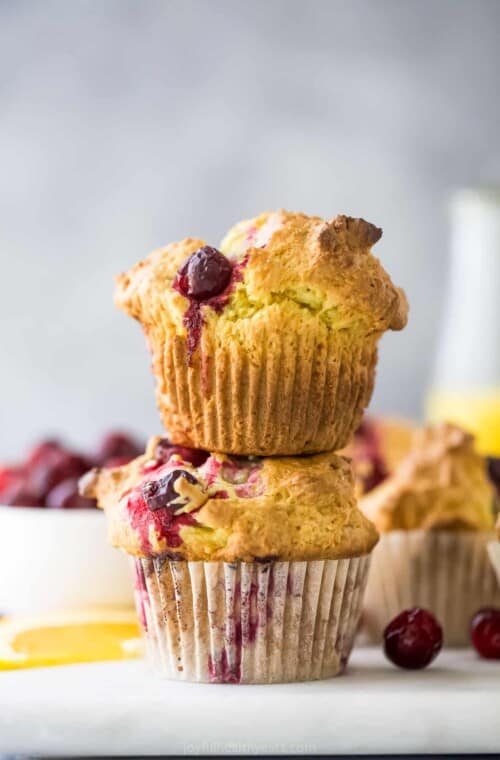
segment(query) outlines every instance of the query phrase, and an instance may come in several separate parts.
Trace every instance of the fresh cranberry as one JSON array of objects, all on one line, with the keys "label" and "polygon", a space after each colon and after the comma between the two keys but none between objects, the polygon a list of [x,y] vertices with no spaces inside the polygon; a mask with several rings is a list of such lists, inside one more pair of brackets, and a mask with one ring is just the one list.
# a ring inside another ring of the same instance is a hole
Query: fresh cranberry
[{"label": "fresh cranberry", "polygon": [[492,483],[500,496],[500,458],[492,457],[488,457],[487,460],[488,472],[489,478]]},{"label": "fresh cranberry", "polygon": [[37,444],[30,452],[27,458],[26,463],[28,468],[34,467],[54,456],[55,453],[61,452],[64,448],[60,442],[54,439],[47,439]]},{"label": "fresh cranberry", "polygon": [[500,609],[488,608],[483,608],[476,613],[471,622],[471,639],[474,647],[480,656],[486,659],[500,659]]},{"label": "fresh cranberry", "polygon": [[0,501],[1,499],[1,495],[9,489],[12,485],[20,480],[24,478],[24,472],[23,468],[14,466],[12,467],[4,467],[0,468]]},{"label": "fresh cranberry", "polygon": [[43,502],[34,490],[30,486],[26,476],[21,476],[15,480],[12,480],[10,484],[4,489],[0,495],[0,503],[7,506],[32,507],[39,507],[43,506]]},{"label": "fresh cranberry", "polygon": [[89,470],[89,464],[87,460],[81,456],[72,452],[58,448],[46,454],[44,459],[35,464],[30,470],[29,482],[32,490],[40,499],[44,499],[51,490],[59,483],[70,478],[78,478]]},{"label": "fresh cranberry", "polygon": [[368,493],[387,479],[388,473],[382,458],[377,454],[372,453],[369,463],[369,470],[366,474],[362,476],[363,488],[364,493]]},{"label": "fresh cranberry", "polygon": [[179,455],[183,461],[191,463],[195,468],[200,466],[209,458],[209,453],[200,449],[194,449],[173,444],[166,438],[161,438],[155,449],[154,455],[155,459],[161,462],[168,462],[173,455]]},{"label": "fresh cranberry", "polygon": [[138,456],[142,453],[142,449],[132,437],[126,433],[118,431],[114,431],[104,436],[98,448],[96,455],[97,463],[103,466],[108,460],[119,457],[126,457],[130,460]]},{"label": "fresh cranberry", "polygon": [[171,471],[161,478],[143,483],[142,488],[142,494],[148,508],[153,511],[165,508],[171,508],[174,512],[182,506],[178,501],[179,495],[174,486],[179,478],[184,478],[190,483],[195,484],[198,482],[192,474],[184,470],[176,469]]},{"label": "fresh cranberry", "polygon": [[389,660],[399,667],[407,669],[420,669],[425,667],[433,661],[441,649],[443,637],[442,628],[431,613],[423,609],[417,607],[402,612],[387,626],[384,632],[384,647],[385,653]]},{"label": "fresh cranberry", "polygon": [[136,457],[120,456],[112,457],[104,462],[103,467],[111,469],[121,467],[126,465]]},{"label": "fresh cranberry", "polygon": [[21,467],[5,467],[0,469],[0,504],[11,506],[42,506],[42,502],[38,496],[30,486],[29,481],[28,474],[25,468]]},{"label": "fresh cranberry", "polygon": [[232,266],[228,259],[215,247],[205,246],[191,254],[178,273],[176,282],[179,289],[184,295],[199,300],[205,300],[217,295],[225,289],[229,282],[232,270]]},{"label": "fresh cranberry", "polygon": [[381,452],[379,436],[376,426],[371,419],[365,417],[360,424],[354,435],[355,445],[353,455],[355,470],[363,488],[363,493],[367,493],[375,488],[383,482],[388,476],[388,470]]},{"label": "fresh cranberry", "polygon": [[46,507],[54,509],[70,509],[93,508],[97,506],[95,500],[83,497],[79,494],[78,487],[78,478],[68,478],[57,485],[48,493],[46,500]]}]

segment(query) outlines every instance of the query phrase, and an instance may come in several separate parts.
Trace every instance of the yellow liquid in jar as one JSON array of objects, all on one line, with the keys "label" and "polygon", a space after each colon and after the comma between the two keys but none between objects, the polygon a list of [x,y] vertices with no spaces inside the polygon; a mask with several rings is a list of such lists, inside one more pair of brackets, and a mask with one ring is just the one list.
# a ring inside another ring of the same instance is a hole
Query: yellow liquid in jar
[{"label": "yellow liquid in jar", "polygon": [[435,389],[428,394],[426,405],[426,416],[430,422],[446,421],[454,423],[466,429],[475,434],[477,449],[484,455],[500,456],[500,389],[496,389],[480,391],[448,391]]}]

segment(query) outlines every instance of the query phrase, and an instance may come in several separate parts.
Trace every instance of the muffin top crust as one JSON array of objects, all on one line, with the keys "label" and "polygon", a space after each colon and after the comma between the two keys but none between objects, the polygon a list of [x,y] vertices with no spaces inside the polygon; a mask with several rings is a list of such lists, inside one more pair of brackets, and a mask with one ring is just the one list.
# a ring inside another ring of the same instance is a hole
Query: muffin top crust
[{"label": "muffin top crust", "polygon": [[361,510],[375,523],[379,531],[423,529],[492,530],[494,522],[493,509],[494,491],[487,474],[486,460],[475,450],[473,436],[460,428],[447,423],[416,429],[410,449],[396,467],[382,482],[362,497],[360,501]]},{"label": "muffin top crust", "polygon": [[239,223],[228,232],[218,249],[210,247],[202,239],[189,238],[155,251],[128,272],[118,276],[115,297],[117,306],[137,319],[147,328],[163,327],[188,338],[190,355],[197,349],[200,328],[223,324],[226,332],[244,339],[245,331],[238,331],[238,325],[268,315],[272,321],[276,309],[299,327],[302,319],[318,319],[330,329],[341,330],[349,328],[363,335],[402,329],[406,323],[408,307],[404,292],[395,286],[377,259],[371,253],[371,247],[381,238],[382,230],[361,219],[339,216],[328,222],[320,218],[280,210]]},{"label": "muffin top crust", "polygon": [[166,439],[152,438],[145,454],[127,465],[113,469],[93,469],[81,482],[81,492],[96,499],[106,512],[111,542],[136,556],[147,557],[163,556],[179,560],[227,561],[336,559],[362,555],[370,551],[379,537],[375,528],[356,506],[350,465],[346,459],[333,453],[297,458],[247,458],[207,453],[171,445]]}]

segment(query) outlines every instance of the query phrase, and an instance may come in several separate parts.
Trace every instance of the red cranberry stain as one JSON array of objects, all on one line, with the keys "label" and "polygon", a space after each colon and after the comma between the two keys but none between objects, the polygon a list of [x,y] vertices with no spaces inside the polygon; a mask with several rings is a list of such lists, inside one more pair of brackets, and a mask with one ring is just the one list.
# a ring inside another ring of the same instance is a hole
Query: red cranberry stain
[{"label": "red cranberry stain", "polygon": [[159,509],[152,512],[147,506],[140,488],[132,490],[127,502],[127,510],[132,527],[136,530],[140,538],[142,550],[146,553],[152,552],[150,537],[151,526],[159,539],[165,539],[169,547],[176,548],[182,545],[182,540],[179,534],[181,527],[197,525],[195,517],[190,513],[186,513],[176,516],[168,509]]},{"label": "red cranberry stain", "polygon": [[[208,306],[218,313],[223,311],[236,284],[243,279],[243,268],[247,265],[248,257],[246,257],[240,262],[234,264],[216,249],[205,247],[215,252],[226,261],[229,268],[220,266],[220,273],[218,278],[212,273],[206,287],[202,283],[204,275],[203,268],[199,262],[204,260],[200,253],[205,249],[200,249],[192,254],[178,272],[173,284],[174,288],[189,300],[189,305],[184,315],[183,321],[187,331],[187,352],[188,364],[191,365],[192,358],[199,344],[204,321],[202,310],[202,306]],[[197,261],[200,269],[199,278],[200,282],[194,286]],[[189,278],[191,261],[192,263],[191,281]]]},{"label": "red cranberry stain", "polygon": [[226,651],[224,648],[218,657],[214,659],[209,655],[208,660],[208,669],[211,683],[239,683],[241,679],[241,660],[239,657],[233,667],[229,665]]},{"label": "red cranberry stain", "polygon": [[142,628],[146,633],[148,630],[147,619],[145,606],[148,601],[149,603],[149,597],[146,584],[145,574],[140,559],[135,559],[135,598],[136,606]]}]

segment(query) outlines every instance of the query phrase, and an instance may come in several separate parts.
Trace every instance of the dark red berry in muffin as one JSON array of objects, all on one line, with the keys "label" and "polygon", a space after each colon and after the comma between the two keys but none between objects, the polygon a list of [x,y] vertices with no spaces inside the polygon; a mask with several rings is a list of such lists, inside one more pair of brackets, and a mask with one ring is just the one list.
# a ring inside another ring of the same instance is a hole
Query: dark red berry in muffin
[{"label": "dark red berry in muffin", "polygon": [[182,458],[183,461],[191,463],[195,468],[200,466],[209,458],[209,453],[200,449],[193,449],[186,447],[176,445],[172,443],[166,438],[161,438],[155,449],[154,455],[156,460],[160,462],[167,462],[174,454]]},{"label": "dark red berry in muffin", "polygon": [[56,485],[48,494],[46,500],[46,507],[54,509],[73,509],[96,508],[97,504],[95,500],[84,497],[79,494],[78,487],[78,478],[69,478]]},{"label": "dark red berry in muffin", "polygon": [[228,259],[215,247],[205,246],[191,254],[178,273],[176,283],[179,289],[184,295],[197,300],[204,300],[220,294],[227,286],[231,276],[232,266]]},{"label": "dark red berry in muffin", "polygon": [[143,483],[142,488],[142,494],[148,508],[153,511],[165,508],[170,509],[174,512],[183,506],[182,500],[178,492],[174,487],[180,478],[186,479],[189,483],[194,484],[198,482],[194,476],[185,470],[176,469],[171,471],[161,478]]},{"label": "dark red berry in muffin", "polygon": [[96,454],[97,463],[102,466],[106,466],[107,461],[114,458],[128,458],[129,461],[142,453],[142,449],[134,439],[128,434],[117,430],[106,435],[102,440]]},{"label": "dark red berry in muffin", "polygon": [[441,649],[443,638],[442,628],[431,613],[418,607],[403,612],[394,619],[386,628],[384,632],[384,650],[388,659],[399,667],[407,669],[420,669],[425,667],[433,661]]},{"label": "dark red berry in muffin", "polygon": [[474,647],[480,656],[486,659],[500,659],[500,609],[489,608],[485,608],[478,611],[473,618],[471,624],[471,640]]}]

